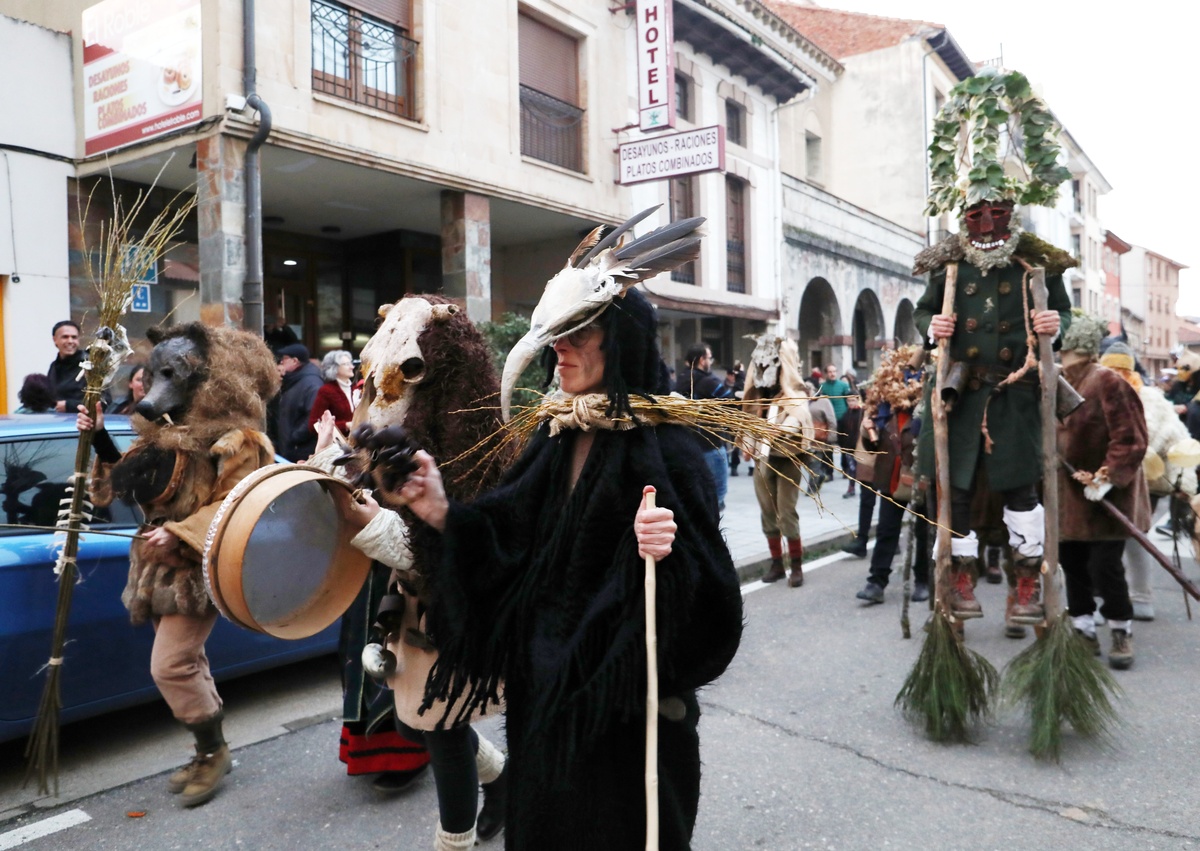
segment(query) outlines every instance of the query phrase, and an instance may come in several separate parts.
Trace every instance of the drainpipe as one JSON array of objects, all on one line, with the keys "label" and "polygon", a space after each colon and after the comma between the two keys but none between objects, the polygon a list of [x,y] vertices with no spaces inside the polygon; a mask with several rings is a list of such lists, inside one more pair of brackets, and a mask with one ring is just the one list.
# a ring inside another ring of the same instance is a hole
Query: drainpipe
[{"label": "drainpipe", "polygon": [[271,131],[271,113],[269,107],[256,92],[255,0],[243,0],[243,85],[248,106],[259,113],[259,127],[249,141],[245,157],[245,222],[246,270],[243,288],[243,329],[260,336],[264,333],[261,191],[261,175],[259,151]]}]

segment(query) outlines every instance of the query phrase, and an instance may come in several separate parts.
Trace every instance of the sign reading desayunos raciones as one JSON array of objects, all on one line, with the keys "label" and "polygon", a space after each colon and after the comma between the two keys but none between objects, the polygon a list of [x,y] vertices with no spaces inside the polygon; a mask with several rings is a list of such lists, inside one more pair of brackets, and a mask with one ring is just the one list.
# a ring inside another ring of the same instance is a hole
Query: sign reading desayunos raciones
[{"label": "sign reading desayunos raciones", "polygon": [[93,155],[152,138],[198,122],[202,119],[201,78],[201,0],[106,0],[83,11],[83,108],[86,155]]},{"label": "sign reading desayunos raciones", "polygon": [[668,129],[675,127],[675,90],[672,9],[672,0],[636,0],[636,26],[639,117],[639,126],[642,131]]},{"label": "sign reading desayunos raciones", "polygon": [[724,169],[724,151],[725,143],[724,128],[720,125],[665,135],[657,135],[625,143],[619,146],[619,177],[617,182],[624,185],[697,173]]}]

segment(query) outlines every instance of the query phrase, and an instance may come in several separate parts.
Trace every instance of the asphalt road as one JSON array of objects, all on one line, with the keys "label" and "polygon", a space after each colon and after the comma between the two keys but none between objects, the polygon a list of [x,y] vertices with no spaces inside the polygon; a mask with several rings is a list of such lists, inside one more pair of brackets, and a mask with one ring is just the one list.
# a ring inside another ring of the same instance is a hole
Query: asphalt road
[{"label": "asphalt road", "polygon": [[[1196,681],[1199,622],[1189,621],[1179,586],[1163,571],[1155,576],[1157,620],[1135,625],[1136,666],[1116,675],[1125,691],[1115,749],[1098,749],[1069,735],[1061,764],[1038,763],[1025,751],[1027,726],[1019,710],[1002,709],[971,746],[930,744],[893,709],[893,700],[920,647],[923,610],[913,606],[914,639],[901,638],[899,584],[890,585],[884,605],[862,608],[853,597],[865,578],[866,562],[837,556],[809,569],[804,587],[747,585],[747,627],[740,653],[725,676],[702,694],[703,799],[694,844],[696,851],[743,849],[1018,849],[1040,847],[1082,849],[1200,849],[1200,794],[1194,767],[1200,733]],[[429,849],[437,813],[433,784],[428,775],[401,798],[381,799],[363,778],[348,778],[336,758],[339,696],[335,665],[325,658],[224,687],[237,764],[220,796],[203,808],[184,812],[164,789],[165,776],[188,746],[160,705],[117,714],[65,729],[63,797],[40,800],[17,788],[20,742],[0,747],[0,850],[85,849]],[[986,618],[967,624],[967,642],[999,668],[1028,642],[1002,638],[1002,586],[979,586]],[[503,731],[495,720],[484,731],[502,741]],[[1189,558],[1184,569],[1195,580],[1200,572]]]}]

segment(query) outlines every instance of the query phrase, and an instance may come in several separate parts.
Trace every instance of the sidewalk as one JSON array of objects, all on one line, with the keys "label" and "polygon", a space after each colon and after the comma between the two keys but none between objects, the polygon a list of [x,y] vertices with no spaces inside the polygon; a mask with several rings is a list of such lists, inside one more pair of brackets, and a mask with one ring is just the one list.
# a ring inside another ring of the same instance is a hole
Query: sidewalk
[{"label": "sidewalk", "polygon": [[[743,582],[758,578],[766,569],[770,558],[765,538],[761,529],[759,506],[754,493],[753,480],[742,464],[739,476],[730,477],[722,526],[731,555]],[[802,494],[797,505],[806,560],[839,547],[850,541],[857,527],[859,498],[843,499],[848,484],[839,472],[833,481],[825,483],[819,495],[819,501]]]}]

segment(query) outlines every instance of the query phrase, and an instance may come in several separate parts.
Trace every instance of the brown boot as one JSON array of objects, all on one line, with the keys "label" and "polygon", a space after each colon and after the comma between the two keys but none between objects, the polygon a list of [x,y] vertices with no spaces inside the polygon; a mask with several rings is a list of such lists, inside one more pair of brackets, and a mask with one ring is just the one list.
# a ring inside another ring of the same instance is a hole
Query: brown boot
[{"label": "brown boot", "polygon": [[1045,619],[1045,612],[1041,596],[1040,568],[1042,559],[1038,557],[1015,559],[1014,571],[1016,578],[1015,599],[1010,618],[1013,624],[1041,624]]},{"label": "brown boot", "polygon": [[770,566],[766,573],[761,578],[764,583],[772,583],[784,578],[786,574],[783,564],[782,558],[771,558]]},{"label": "brown boot", "polygon": [[1016,594],[1015,585],[1009,587],[1006,603],[1004,636],[1008,638],[1017,639],[1022,639],[1026,637],[1027,631],[1025,626],[1014,623],[1011,619],[1013,609],[1016,603]]},{"label": "brown boot", "polygon": [[802,567],[802,559],[799,557],[792,557],[790,560],[790,575],[788,581],[788,585],[793,588],[802,586],[804,581]]},{"label": "brown boot", "polygon": [[170,794],[177,794],[181,793],[190,781],[195,767],[203,755],[198,747],[195,754],[189,762],[189,763],[172,773],[168,779],[167,788]]},{"label": "brown boot", "polygon": [[227,745],[223,745],[213,753],[200,755],[195,761],[191,776],[188,783],[181,793],[181,804],[186,807],[192,807],[206,802],[214,796],[227,775],[232,770],[232,757]]},{"label": "brown boot", "polygon": [[953,615],[960,620],[983,617],[981,606],[975,598],[973,590],[978,571],[978,563],[976,558],[968,557],[954,557],[952,561],[949,578],[950,586],[948,597],[948,604]]}]

